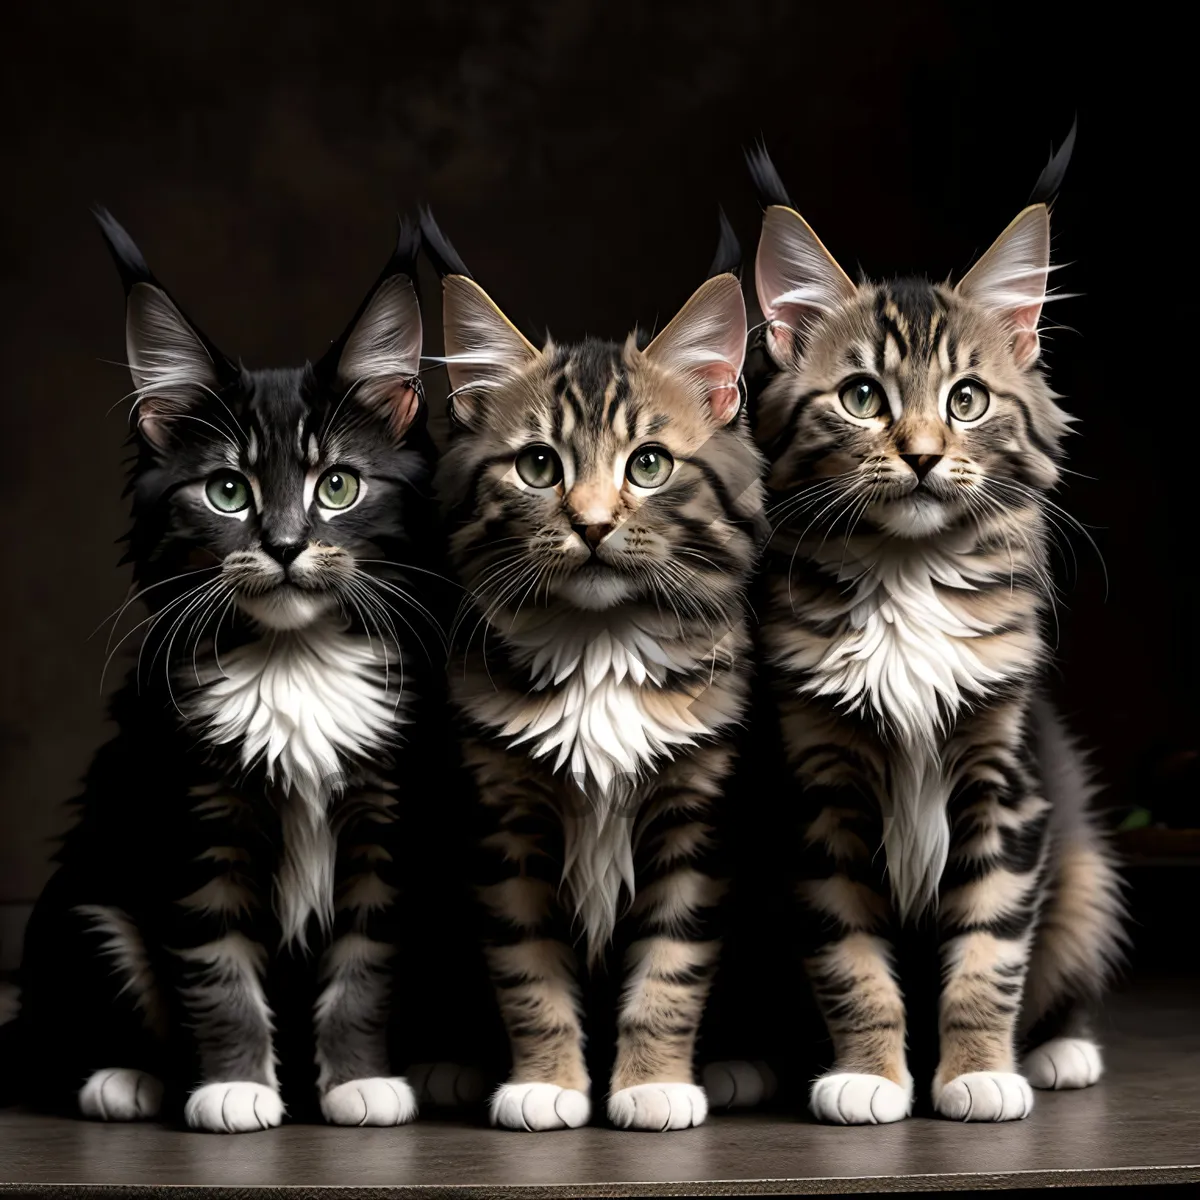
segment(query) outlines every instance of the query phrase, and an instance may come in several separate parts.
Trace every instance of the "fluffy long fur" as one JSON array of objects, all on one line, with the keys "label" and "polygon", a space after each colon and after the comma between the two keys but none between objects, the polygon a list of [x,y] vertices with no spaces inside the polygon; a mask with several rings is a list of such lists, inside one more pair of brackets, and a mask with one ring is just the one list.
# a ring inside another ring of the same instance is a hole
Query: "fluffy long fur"
[{"label": "fluffy long fur", "polygon": [[[451,556],[470,597],[458,621],[450,679],[484,816],[479,892],[490,922],[488,956],[513,1055],[510,1080],[493,1098],[493,1121],[512,1128],[543,1129],[582,1124],[591,1110],[583,1031],[588,978],[580,978],[574,943],[580,941],[590,976],[601,974],[615,934],[627,949],[608,1112],[618,1126],[681,1128],[703,1121],[707,1105],[693,1078],[693,1047],[720,948],[714,924],[726,881],[716,872],[719,836],[713,811],[732,762],[731,736],[744,711],[751,662],[745,588],[762,524],[759,458],[737,409],[736,386],[744,349],[745,317],[737,282],[728,273],[709,280],[649,347],[598,341],[534,348],[465,276],[449,273],[443,288],[448,364],[459,429],[443,462],[438,484],[451,521]],[[651,444],[670,449],[675,469],[661,487],[638,489],[628,481],[626,463]],[[521,452],[533,445],[551,449],[564,473],[535,487],[520,474]]]},{"label": "fluffy long fur", "polygon": [[[317,363],[296,369],[252,371],[232,363],[188,320],[112,216],[96,214],[126,288],[126,343],[135,386],[130,552],[136,596],[148,605],[137,662],[112,711],[119,731],[93,763],[56,871],[31,920],[23,968],[22,1018],[32,1041],[30,1097],[109,1120],[153,1117],[165,1093],[187,1092],[184,1119],[195,1128],[231,1132],[277,1125],[283,1116],[281,1072],[302,1078],[315,1053],[320,1111],[335,1123],[396,1124],[415,1114],[413,1092],[389,1065],[388,1020],[394,966],[403,944],[398,901],[411,884],[402,854],[408,727],[431,692],[419,628],[432,635],[422,599],[431,559],[428,483],[434,459],[417,384],[422,328],[414,284],[418,231],[402,224],[396,250],[346,330]],[[280,1023],[301,1027],[302,1067],[278,1061]],[[273,985],[285,960],[314,991],[315,1010],[292,999],[306,990]]]},{"label": "fluffy long fur", "polygon": [[[1101,1060],[1086,1018],[1117,956],[1122,908],[1114,862],[1090,807],[1094,791],[1076,748],[1041,695],[1051,653],[1044,631],[1054,598],[1048,558],[1064,437],[1070,424],[1038,364],[1038,324],[1049,266],[1049,225],[1044,204],[1027,208],[957,286],[913,279],[853,285],[789,203],[773,167],[760,153],[754,173],[769,201],[756,273],[766,323],[759,342],[774,368],[755,401],[756,435],[767,454],[774,529],[766,558],[768,606],[761,634],[794,783],[802,871],[797,885],[805,959],[834,1043],[835,1065],[812,1086],[811,1105],[821,1119],[853,1123],[898,1120],[910,1112],[913,1086],[905,1055],[906,1014],[891,948],[899,926],[934,928],[941,954],[940,1055],[931,1093],[938,1112],[959,1119],[1013,1119],[1028,1115],[1035,1086],[1085,1086],[1099,1076]],[[1070,144],[1051,163],[1039,187],[1058,187]],[[1017,1063],[1023,1036],[1034,1036],[1024,1076]]]}]

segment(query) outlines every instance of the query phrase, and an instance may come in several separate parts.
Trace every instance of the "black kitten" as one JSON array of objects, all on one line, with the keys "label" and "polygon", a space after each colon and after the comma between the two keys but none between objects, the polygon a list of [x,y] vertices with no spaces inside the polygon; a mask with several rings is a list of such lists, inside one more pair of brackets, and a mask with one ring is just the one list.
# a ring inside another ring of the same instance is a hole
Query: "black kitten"
[{"label": "black kitten", "polygon": [[131,550],[137,593],[151,609],[137,664],[113,708],[120,731],[94,761],[56,874],[36,908],[27,936],[22,1008],[31,1027],[42,1096],[74,1092],[84,1114],[109,1120],[151,1117],[161,1108],[164,1079],[187,1086],[186,1121],[192,1128],[234,1132],[276,1126],[283,1113],[276,1054],[288,1017],[312,1013],[318,1092],[324,1118],[338,1124],[397,1124],[416,1115],[414,1092],[389,1064],[386,1030],[392,965],[399,949],[394,917],[406,881],[395,848],[409,796],[400,785],[402,733],[413,718],[424,663],[416,631],[426,612],[418,594],[429,558],[428,481],[434,459],[418,377],[422,332],[414,279],[419,233],[404,225],[395,252],[349,328],[315,366],[251,371],[230,361],[184,316],[121,227],[102,210],[97,216],[127,291],[127,354],[136,389]]}]

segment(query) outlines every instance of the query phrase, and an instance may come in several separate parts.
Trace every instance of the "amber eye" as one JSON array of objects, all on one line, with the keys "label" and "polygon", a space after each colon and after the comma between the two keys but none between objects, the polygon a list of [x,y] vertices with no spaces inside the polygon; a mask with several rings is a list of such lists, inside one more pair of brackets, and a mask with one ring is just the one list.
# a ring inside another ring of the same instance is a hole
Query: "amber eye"
[{"label": "amber eye", "polygon": [[990,396],[986,388],[975,380],[965,380],[955,385],[948,396],[948,410],[951,416],[960,421],[967,422],[976,420],[986,413],[990,404]]},{"label": "amber eye", "polygon": [[563,477],[562,463],[557,453],[549,446],[542,444],[534,444],[521,450],[515,460],[515,467],[519,476],[529,487],[543,489],[555,486]]},{"label": "amber eye", "polygon": [[867,378],[860,378],[849,382],[839,393],[843,406],[850,415],[859,419],[868,419],[879,415],[886,408],[886,397],[881,386],[877,381]]},{"label": "amber eye", "polygon": [[665,483],[670,476],[674,463],[673,457],[665,448],[655,445],[642,447],[631,456],[627,463],[626,476],[633,485],[646,489],[654,489]]}]

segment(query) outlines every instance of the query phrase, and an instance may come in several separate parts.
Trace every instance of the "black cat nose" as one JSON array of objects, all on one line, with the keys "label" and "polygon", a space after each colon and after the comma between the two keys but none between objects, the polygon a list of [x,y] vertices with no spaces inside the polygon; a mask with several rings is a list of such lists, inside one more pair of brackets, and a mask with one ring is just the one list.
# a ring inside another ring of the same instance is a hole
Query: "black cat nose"
[{"label": "black cat nose", "polygon": [[940,454],[900,454],[900,458],[917,474],[918,481],[922,481],[944,456]]},{"label": "black cat nose", "polygon": [[307,546],[307,540],[299,539],[300,540],[279,541],[263,540],[263,549],[270,556],[285,567],[295,560]]},{"label": "black cat nose", "polygon": [[572,530],[593,550],[613,531],[614,525],[610,523],[584,525],[572,524]]}]

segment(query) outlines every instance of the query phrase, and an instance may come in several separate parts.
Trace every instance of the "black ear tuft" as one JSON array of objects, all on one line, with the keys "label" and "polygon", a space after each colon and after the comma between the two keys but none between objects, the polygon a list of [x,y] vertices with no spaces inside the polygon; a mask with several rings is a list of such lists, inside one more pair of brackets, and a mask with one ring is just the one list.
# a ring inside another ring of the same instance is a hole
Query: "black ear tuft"
[{"label": "black ear tuft", "polygon": [[397,215],[398,226],[397,239],[392,258],[384,272],[380,281],[395,274],[403,274],[409,277],[416,288],[418,270],[417,263],[422,243],[422,235],[419,223],[403,215]]},{"label": "black ear tuft", "polygon": [[723,207],[719,207],[719,233],[717,249],[706,278],[711,278],[726,273],[731,273],[741,278],[743,259],[742,248],[736,234],[725,213]]},{"label": "black ear tuft", "polygon": [[1074,149],[1077,132],[1077,116],[1076,116],[1065,139],[1057,152],[1052,152],[1049,162],[1040,174],[1029,199],[1029,204],[1040,204],[1052,205],[1062,185]]},{"label": "black ear tuft", "polygon": [[128,233],[104,206],[94,205],[92,212],[120,275],[127,295],[135,284],[156,282],[140,251]]},{"label": "black ear tuft", "polygon": [[745,151],[747,164],[760,202],[764,208],[775,205],[795,208],[767,152],[764,143]]},{"label": "black ear tuft", "polygon": [[429,208],[421,210],[420,226],[424,247],[440,279],[450,275],[459,275],[472,280],[471,273],[448,239],[438,226]]},{"label": "black ear tuft", "polygon": [[419,299],[418,270],[417,261],[422,245],[422,231],[420,225],[406,216],[397,215],[398,227],[396,243],[389,259],[362,301],[349,324],[338,338],[332,342],[316,365],[317,373],[336,372],[343,351],[351,335],[371,304],[377,292],[391,278],[401,275],[407,277]]}]

